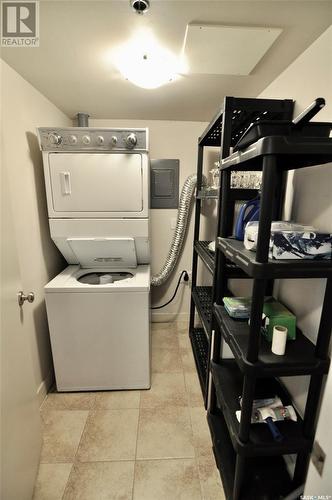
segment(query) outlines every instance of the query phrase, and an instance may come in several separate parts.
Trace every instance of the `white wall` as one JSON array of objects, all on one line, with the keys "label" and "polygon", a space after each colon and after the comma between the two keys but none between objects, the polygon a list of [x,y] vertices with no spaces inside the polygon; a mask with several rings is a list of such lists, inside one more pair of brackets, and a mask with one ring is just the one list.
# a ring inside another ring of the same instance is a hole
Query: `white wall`
[{"label": "white wall", "polygon": [[[206,122],[179,122],[150,120],[96,120],[90,119],[90,125],[94,127],[148,127],[150,136],[150,159],[167,158],[180,159],[180,190],[188,174],[196,173],[197,163],[197,139],[206,127]],[[152,272],[156,273],[161,267],[168,252],[172,237],[171,220],[178,214],[176,209],[151,209]],[[191,222],[181,259],[173,275],[167,283],[159,288],[153,288],[152,295],[152,305],[162,304],[170,298],[175,288],[180,271],[184,269],[191,271],[193,235],[194,210],[191,212]],[[181,285],[178,295],[170,305],[153,313],[153,321],[159,321],[186,319],[189,313],[190,287],[186,285]],[[209,239],[213,237],[208,225],[203,222],[202,237]],[[207,166],[211,166],[215,160],[216,152],[209,152],[206,156]],[[208,214],[213,210],[215,202],[204,205],[204,213]]]},{"label": "white wall", "polygon": [[52,365],[43,289],[44,285],[64,267],[64,261],[50,238],[48,224],[41,154],[38,145],[36,135],[36,126],[71,126],[71,120],[61,112],[47,99],[4,62],[1,62],[2,104],[2,122],[3,136],[2,167],[7,172],[13,212],[15,234],[18,247],[20,270],[24,291],[35,293],[35,302],[24,307],[23,311],[32,355],[36,390],[42,400],[49,382],[52,378]]}]

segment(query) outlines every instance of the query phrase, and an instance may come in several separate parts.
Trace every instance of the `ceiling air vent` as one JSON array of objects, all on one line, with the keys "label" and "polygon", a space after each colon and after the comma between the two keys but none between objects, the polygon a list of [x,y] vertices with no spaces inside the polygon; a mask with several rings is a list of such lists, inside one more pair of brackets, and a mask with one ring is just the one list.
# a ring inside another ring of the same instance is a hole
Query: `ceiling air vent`
[{"label": "ceiling air vent", "polygon": [[187,26],[184,43],[184,53],[188,66],[189,73],[211,74],[234,75],[249,75],[269,49],[282,31],[282,29],[276,28],[229,26],[198,24],[188,24]]}]

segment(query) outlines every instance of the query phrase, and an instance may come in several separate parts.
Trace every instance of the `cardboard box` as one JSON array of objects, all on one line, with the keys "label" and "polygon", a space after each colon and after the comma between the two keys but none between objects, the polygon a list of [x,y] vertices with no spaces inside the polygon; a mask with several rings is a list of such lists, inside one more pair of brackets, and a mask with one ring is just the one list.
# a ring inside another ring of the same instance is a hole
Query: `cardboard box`
[{"label": "cardboard box", "polygon": [[279,325],[286,327],[288,330],[288,339],[295,340],[296,338],[296,316],[289,311],[284,305],[272,298],[265,301],[263,308],[263,320],[262,333],[266,338],[270,342],[272,342],[273,330],[274,326]]}]

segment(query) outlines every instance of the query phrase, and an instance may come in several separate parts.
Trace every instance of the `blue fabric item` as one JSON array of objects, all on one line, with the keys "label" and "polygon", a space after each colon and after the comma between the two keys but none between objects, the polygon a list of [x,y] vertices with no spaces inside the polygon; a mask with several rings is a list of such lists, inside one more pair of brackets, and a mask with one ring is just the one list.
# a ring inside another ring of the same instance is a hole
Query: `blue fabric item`
[{"label": "blue fabric item", "polygon": [[244,235],[245,227],[248,222],[257,221],[259,220],[260,204],[260,200],[258,196],[256,198],[245,203],[241,206],[236,223],[235,230],[235,239],[243,241],[244,239]]}]

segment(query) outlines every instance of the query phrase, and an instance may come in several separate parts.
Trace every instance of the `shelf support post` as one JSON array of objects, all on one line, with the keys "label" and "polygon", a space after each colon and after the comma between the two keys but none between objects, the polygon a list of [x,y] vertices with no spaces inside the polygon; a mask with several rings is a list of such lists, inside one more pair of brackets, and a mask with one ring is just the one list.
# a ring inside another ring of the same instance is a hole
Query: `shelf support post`
[{"label": "shelf support post", "polygon": [[240,455],[237,455],[236,460],[235,472],[234,481],[233,495],[232,500],[238,500],[240,497],[241,488],[243,483],[245,472],[246,458]]},{"label": "shelf support post", "polygon": [[[200,190],[202,186],[203,172],[203,165],[204,147],[199,144],[198,146],[197,169],[197,184],[196,191]],[[201,200],[196,197],[195,214],[194,238],[194,242],[198,241],[199,237],[200,227],[200,222]],[[191,293],[196,286],[197,278],[197,270],[198,256],[194,246],[193,250],[192,267],[192,282]],[[195,305],[191,294],[190,311],[189,332],[194,328],[195,312]]]},{"label": "shelf support post", "polygon": [[[218,236],[225,237],[229,236],[228,232],[229,230],[229,222],[227,217],[230,200],[230,187],[231,173],[228,169],[220,172],[221,173],[220,210],[221,214],[219,222]],[[214,278],[214,287],[215,293],[214,300],[220,305],[223,297],[226,293],[227,288],[226,263],[226,258],[220,250],[216,249],[215,271]]]},{"label": "shelf support post", "polygon": [[332,301],[332,278],[328,278],[326,284],[325,292],[324,297],[319,328],[317,339],[316,348],[315,353],[318,358],[323,359],[327,359],[331,335],[332,325],[332,309],[331,305]]},{"label": "shelf support post", "polygon": [[220,357],[221,341],[221,337],[220,332],[216,333],[216,327],[215,324],[212,330],[211,329],[210,338],[209,354],[208,367],[208,373],[206,389],[206,405],[207,411],[213,414],[216,410],[217,406],[216,390],[213,382],[211,373],[210,368],[211,361],[218,362]]},{"label": "shelf support post", "polygon": [[239,430],[239,439],[244,443],[249,440],[249,436],[251,424],[252,408],[253,401],[255,392],[256,379],[253,374],[246,374],[244,377],[242,395],[241,414],[241,418]]},{"label": "shelf support post", "polygon": [[[212,315],[210,334],[210,339],[207,382],[206,389],[206,399],[205,404],[209,411],[214,412],[217,404],[216,399],[215,389],[210,371],[210,360],[218,362],[220,357],[221,341],[221,335],[217,325],[213,313]],[[230,221],[226,214],[230,213],[229,207],[231,202],[230,195],[230,172],[221,172],[220,180],[217,215],[217,225],[215,239],[222,233],[227,233],[229,227],[231,227]],[[232,118],[234,99],[233,97],[225,97],[223,110],[222,121],[220,159],[228,156],[230,152],[232,133]],[[220,304],[227,288],[227,279],[225,276],[225,262],[223,254],[216,248],[214,262],[212,305],[216,302]]]},{"label": "shelf support post", "polygon": [[[257,262],[264,263],[268,261],[272,216],[275,214],[274,208],[276,203],[275,197],[275,190],[277,182],[277,161],[274,155],[264,156],[263,161],[262,190],[260,208],[259,225],[258,232],[256,258]],[[271,200],[271,193],[274,193],[274,194]]]},{"label": "shelf support post", "polygon": [[[274,214],[274,209],[276,202],[275,198],[270,199],[276,185],[277,177],[277,165],[275,156],[265,156],[263,159],[263,176],[258,235],[256,258],[257,262],[267,262],[268,260],[270,235],[272,218]],[[263,309],[267,280],[263,279],[255,279],[253,286],[249,336],[247,359],[251,364],[257,361],[259,349]],[[242,395],[241,418],[239,433],[239,439],[243,442],[247,442],[249,438],[251,422],[252,407],[255,391],[256,380],[254,374],[245,374]],[[237,484],[235,484],[235,490],[237,495],[239,495],[243,474],[243,468],[238,460],[236,470]]]}]

